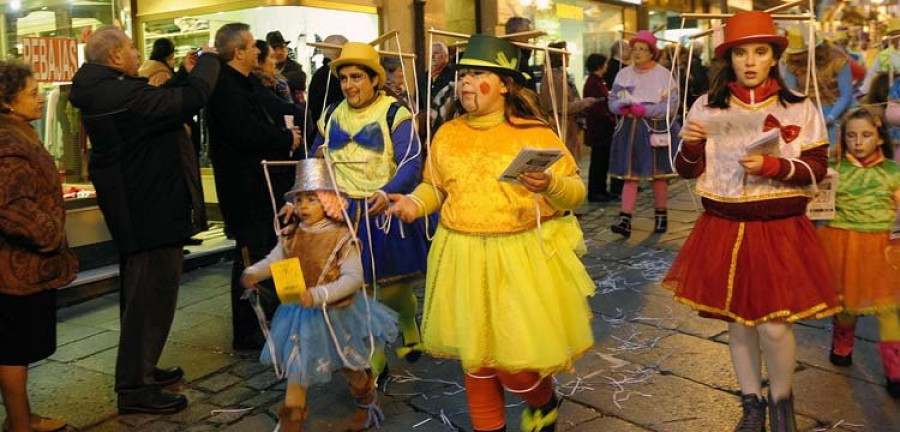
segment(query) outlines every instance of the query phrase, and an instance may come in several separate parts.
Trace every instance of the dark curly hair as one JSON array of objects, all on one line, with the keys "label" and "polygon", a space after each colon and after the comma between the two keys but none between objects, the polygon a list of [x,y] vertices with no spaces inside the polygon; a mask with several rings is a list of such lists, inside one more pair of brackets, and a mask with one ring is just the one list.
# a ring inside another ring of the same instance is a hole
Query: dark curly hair
[{"label": "dark curly hair", "polygon": [[28,78],[33,76],[32,70],[28,67],[20,63],[12,62],[0,61],[0,101],[9,104],[15,100],[17,94],[25,88]]}]

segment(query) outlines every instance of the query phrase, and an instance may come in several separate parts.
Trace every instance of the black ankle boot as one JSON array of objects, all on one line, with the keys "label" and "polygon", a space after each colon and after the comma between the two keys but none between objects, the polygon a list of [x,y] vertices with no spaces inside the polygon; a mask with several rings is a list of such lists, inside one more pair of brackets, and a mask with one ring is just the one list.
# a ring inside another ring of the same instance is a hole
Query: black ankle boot
[{"label": "black ankle boot", "polygon": [[654,233],[666,233],[668,225],[667,220],[667,209],[655,209],[654,226]]},{"label": "black ankle boot", "polygon": [[625,212],[620,212],[619,217],[615,223],[610,228],[613,233],[619,234],[626,238],[629,238],[631,233],[631,224],[632,214]]},{"label": "black ankle boot", "polygon": [[793,402],[793,397],[792,395],[787,398],[776,402],[774,399],[769,399],[770,432],[796,432],[797,430]]},{"label": "black ankle boot", "polygon": [[766,414],[766,410],[767,404],[764,398],[760,399],[757,395],[741,395],[741,401],[743,413],[741,418],[733,432],[765,432]]},{"label": "black ankle boot", "polygon": [[533,408],[529,406],[523,411],[521,425],[522,431],[527,432],[555,432],[557,424],[559,412],[559,399],[554,395],[548,403],[539,408]]}]

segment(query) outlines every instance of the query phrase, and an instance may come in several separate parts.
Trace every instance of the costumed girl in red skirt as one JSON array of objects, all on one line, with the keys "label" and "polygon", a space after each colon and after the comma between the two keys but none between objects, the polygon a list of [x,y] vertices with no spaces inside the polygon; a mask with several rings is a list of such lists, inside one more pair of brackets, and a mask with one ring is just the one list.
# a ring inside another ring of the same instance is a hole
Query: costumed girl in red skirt
[{"label": "costumed girl in red skirt", "polygon": [[[771,16],[763,12],[744,12],[727,19],[724,42],[715,48],[715,55],[725,63],[713,81],[710,92],[694,103],[682,134],[684,143],[674,162],[680,176],[697,179],[696,192],[702,196],[705,209],[663,283],[675,293],[675,299],[699,311],[702,316],[728,321],[731,358],[742,392],[743,415],[735,431],[765,431],[766,403],[761,390],[761,355],[765,359],[770,384],[768,408],[771,432],[792,432],[796,430],[791,387],[796,360],[796,346],[791,325],[796,320],[834,315],[840,308],[827,260],[812,223],[805,216],[810,184],[823,178],[827,170],[828,140],[822,116],[811,101],[789,90],[780,78],[777,63],[786,46],[786,39],[776,34]],[[779,129],[776,144],[756,149],[749,146],[771,129]],[[753,133],[734,133],[742,129]]]}]

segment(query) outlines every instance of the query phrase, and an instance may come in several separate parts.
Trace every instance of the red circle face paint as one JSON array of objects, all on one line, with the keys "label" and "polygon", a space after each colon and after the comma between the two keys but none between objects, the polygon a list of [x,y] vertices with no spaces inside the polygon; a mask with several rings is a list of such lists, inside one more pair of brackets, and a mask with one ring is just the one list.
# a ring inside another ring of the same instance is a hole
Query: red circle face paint
[{"label": "red circle face paint", "polygon": [[489,83],[485,82],[481,82],[479,86],[479,89],[482,95],[487,95],[491,92],[491,87]]}]

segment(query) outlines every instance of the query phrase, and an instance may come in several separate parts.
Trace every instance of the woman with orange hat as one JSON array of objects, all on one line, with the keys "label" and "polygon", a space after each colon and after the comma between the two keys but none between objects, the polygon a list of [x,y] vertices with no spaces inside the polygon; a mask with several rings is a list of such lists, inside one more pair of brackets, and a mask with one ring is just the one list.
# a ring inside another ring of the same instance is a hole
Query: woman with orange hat
[{"label": "woman with orange hat", "polygon": [[632,65],[621,70],[617,75],[609,95],[609,107],[614,114],[623,116],[624,120],[614,136],[611,148],[609,173],[613,177],[623,179],[622,208],[618,219],[610,230],[627,238],[631,235],[631,222],[640,180],[651,180],[655,201],[655,214],[654,233],[664,233],[667,229],[667,178],[675,177],[670,160],[677,148],[679,125],[666,117],[675,118],[678,105],[678,88],[669,71],[655,61],[659,56],[659,50],[656,46],[656,39],[650,31],[640,31],[629,41],[632,48]]},{"label": "woman with orange hat", "polygon": [[[809,196],[809,186],[822,179],[827,171],[828,147],[825,125],[813,102],[787,88],[779,74],[778,61],[787,45],[787,39],[776,34],[772,16],[763,12],[741,12],[727,19],[724,42],[715,48],[715,56],[725,63],[712,82],[711,90],[692,106],[682,135],[684,143],[675,159],[675,168],[683,178],[697,179],[696,190],[702,198],[704,211],[662,284],[675,292],[675,299],[699,311],[701,316],[728,321],[731,358],[741,388],[743,413],[735,431],[765,432],[766,402],[762,396],[761,357],[765,360],[769,381],[768,412],[771,432],[795,432],[792,383],[796,359],[796,346],[791,323],[801,319],[814,319],[832,315],[841,310],[824,250],[805,212]],[[753,146],[765,132],[775,130],[764,136],[770,144],[761,151]],[[737,126],[752,133],[727,132]]]}]

